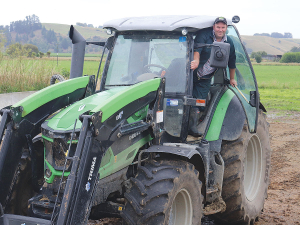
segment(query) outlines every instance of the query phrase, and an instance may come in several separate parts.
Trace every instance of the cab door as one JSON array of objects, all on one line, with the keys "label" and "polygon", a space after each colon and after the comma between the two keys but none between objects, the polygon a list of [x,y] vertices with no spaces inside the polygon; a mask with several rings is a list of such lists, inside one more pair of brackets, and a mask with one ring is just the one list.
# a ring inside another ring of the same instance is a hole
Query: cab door
[{"label": "cab door", "polygon": [[[235,93],[243,104],[247,118],[250,132],[256,132],[257,119],[259,102],[259,97],[255,75],[248,55],[246,52],[245,48],[241,42],[239,34],[234,26],[228,26],[227,34],[233,41],[235,47],[236,59],[236,71],[235,78],[237,81],[237,85],[238,89],[230,87]],[[228,77],[229,75],[229,71],[227,71]]]}]

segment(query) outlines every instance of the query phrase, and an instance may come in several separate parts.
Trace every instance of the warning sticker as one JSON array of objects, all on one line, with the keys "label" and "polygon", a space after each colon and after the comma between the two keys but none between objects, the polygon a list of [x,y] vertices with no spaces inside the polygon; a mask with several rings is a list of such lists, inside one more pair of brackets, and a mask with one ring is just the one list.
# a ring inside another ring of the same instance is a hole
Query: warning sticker
[{"label": "warning sticker", "polygon": [[163,110],[159,111],[157,111],[156,114],[156,123],[160,123],[163,122]]},{"label": "warning sticker", "polygon": [[196,106],[205,106],[206,104],[206,100],[204,99],[197,99],[196,102]]},{"label": "warning sticker", "polygon": [[178,99],[167,99],[167,106],[178,106]]}]

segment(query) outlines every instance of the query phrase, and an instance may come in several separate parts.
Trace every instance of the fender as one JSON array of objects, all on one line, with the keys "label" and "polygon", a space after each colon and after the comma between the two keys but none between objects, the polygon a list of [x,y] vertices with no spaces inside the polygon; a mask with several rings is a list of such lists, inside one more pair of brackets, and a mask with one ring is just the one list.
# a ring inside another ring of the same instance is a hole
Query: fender
[{"label": "fender", "polygon": [[[204,139],[202,139],[199,145],[194,145],[174,143],[165,143],[161,146],[162,145],[153,145],[149,148],[141,153],[164,153],[168,154],[175,155],[187,158],[188,162],[192,163],[199,172],[199,178],[205,186],[206,193],[202,193],[206,196],[206,201],[212,203],[216,199],[218,199],[221,195],[222,189],[222,185],[224,169],[224,163],[219,153],[215,154],[209,151],[210,147],[209,148],[210,143]],[[220,160],[221,163],[216,162],[216,158]]]},{"label": "fender", "polygon": [[222,140],[226,140],[231,141],[235,140],[241,135],[242,129],[246,119],[246,115],[243,107],[240,101],[233,91],[232,92],[229,88],[223,95],[220,100],[217,106],[206,134],[205,137],[210,143],[210,150],[220,152]]},{"label": "fender", "polygon": [[198,147],[198,145],[192,145],[180,143],[165,143],[162,145],[153,145],[149,148],[144,151],[144,152],[151,153],[163,153],[175,155],[187,158],[189,162],[191,162],[196,168],[203,177],[203,174],[206,179],[201,181],[207,185],[208,183],[208,177],[210,161],[209,150],[209,144],[206,140],[202,140]]}]

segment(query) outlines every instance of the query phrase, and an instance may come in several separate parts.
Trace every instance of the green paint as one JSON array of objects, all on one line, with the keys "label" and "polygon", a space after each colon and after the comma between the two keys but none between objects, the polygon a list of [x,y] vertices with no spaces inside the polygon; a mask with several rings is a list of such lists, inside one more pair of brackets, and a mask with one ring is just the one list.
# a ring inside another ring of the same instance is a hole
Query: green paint
[{"label": "green paint", "polygon": [[[100,175],[100,179],[101,179],[118,171],[122,169],[131,164],[135,157],[139,149],[148,142],[152,140],[151,135],[148,135],[140,140],[117,155],[115,157],[114,155],[111,148],[108,149],[101,162],[101,163],[99,171]],[[61,177],[62,175],[62,171],[58,171],[53,168],[48,162],[46,159],[45,162],[52,173],[50,177],[48,179],[46,176],[44,177],[46,182],[49,183],[53,183],[55,176],[57,176]],[[133,150],[134,152],[130,158],[127,158],[128,154],[130,154]],[[71,173],[69,172],[65,172],[64,175],[65,177],[69,175]]]},{"label": "green paint", "polygon": [[[78,140],[72,140],[72,144],[77,144],[78,142]],[[66,143],[70,144],[70,140]]]},{"label": "green paint", "polygon": [[228,89],[223,95],[220,100],[214,114],[208,131],[205,138],[209,141],[215,141],[219,139],[219,137],[223,123],[224,118],[227,111],[227,109],[231,101],[235,94],[230,90]]},{"label": "green paint", "polygon": [[125,106],[134,101],[140,98],[145,96],[149,93],[157,90],[160,84],[161,79],[151,79],[153,80],[148,80],[131,86],[121,91],[116,94],[105,100],[100,102],[100,103],[97,107],[92,110],[92,113],[96,112],[101,111],[103,112],[102,121],[103,122],[116,112],[121,109]]},{"label": "green paint", "polygon": [[43,135],[42,134],[42,138],[48,141],[53,143],[54,140],[50,138]]},{"label": "green paint", "polygon": [[28,114],[36,109],[52,100],[53,100],[61,96],[71,93],[76,90],[78,89],[85,88],[87,85],[89,81],[89,77],[87,76],[83,76],[85,77],[81,77],[68,80],[49,86],[29,96],[15,104],[11,107],[16,107],[21,106],[25,109],[22,113],[22,117],[24,117]]},{"label": "green paint", "polygon": [[[46,182],[49,183],[53,183],[53,181],[55,177],[56,176],[57,176],[61,177],[62,175],[62,171],[58,171],[54,169],[51,165],[51,163],[50,165],[46,159],[45,161],[52,174],[51,175],[49,178],[45,176],[45,178],[44,176]],[[65,177],[69,176],[70,172],[65,172],[64,175]]]},{"label": "green paint", "polygon": [[[123,90],[125,90],[129,87],[118,87],[113,89],[97,93],[93,95],[83,99],[79,101],[64,109],[58,113],[52,118],[48,121],[48,126],[55,130],[62,130],[66,131],[69,130],[73,130],[75,121],[77,118],[76,129],[80,129],[82,124],[78,119],[81,114],[86,111],[91,110],[98,106],[101,102],[105,101],[111,97],[112,96]],[[81,106],[83,106],[84,104],[84,108],[82,110],[78,111]]]},{"label": "green paint", "polygon": [[127,120],[127,122],[130,123],[128,124],[133,123],[137,121],[142,120],[146,117],[148,112],[148,106],[149,108],[148,104],[146,107],[135,113],[130,117]]},{"label": "green paint", "polygon": [[104,167],[109,163],[113,162],[114,158],[114,155],[110,146],[109,148],[103,157],[100,165],[100,169]]},{"label": "green paint", "polygon": [[[103,122],[107,119],[113,114],[117,111],[121,109],[128,104],[146,95],[150,92],[157,90],[160,84],[160,79],[155,79],[142,82],[137,84],[129,87],[118,87],[105,91],[97,93],[73,104],[55,115],[54,117],[49,120],[48,125],[51,128],[55,130],[63,130],[65,131],[74,129],[75,120],[84,112],[91,110],[91,114],[100,110],[103,112],[102,121]],[[132,117],[128,119],[130,123],[141,119],[148,110],[139,114],[139,112],[135,113]],[[79,120],[77,120],[76,129],[80,129],[82,124]],[[85,105],[82,110],[78,111],[81,106]]]},{"label": "green paint", "polygon": [[[101,162],[101,165],[105,165],[99,169],[100,176],[100,180],[101,179],[122,169],[131,164],[140,148],[152,139],[150,135],[148,135],[131,146],[119,153],[118,155],[114,156],[111,149],[108,149],[108,151],[111,151],[109,154],[110,154],[110,160],[106,159],[106,164]],[[128,154],[130,154],[133,150],[134,152],[131,157],[127,159]]]}]

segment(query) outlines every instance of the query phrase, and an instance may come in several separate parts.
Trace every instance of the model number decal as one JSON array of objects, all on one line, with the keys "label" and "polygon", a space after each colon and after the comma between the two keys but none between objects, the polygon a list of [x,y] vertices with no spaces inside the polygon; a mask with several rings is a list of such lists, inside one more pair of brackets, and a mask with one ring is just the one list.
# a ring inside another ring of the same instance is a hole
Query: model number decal
[{"label": "model number decal", "polygon": [[140,132],[137,132],[129,136],[129,140],[131,140],[138,136],[139,134],[140,136]]}]

